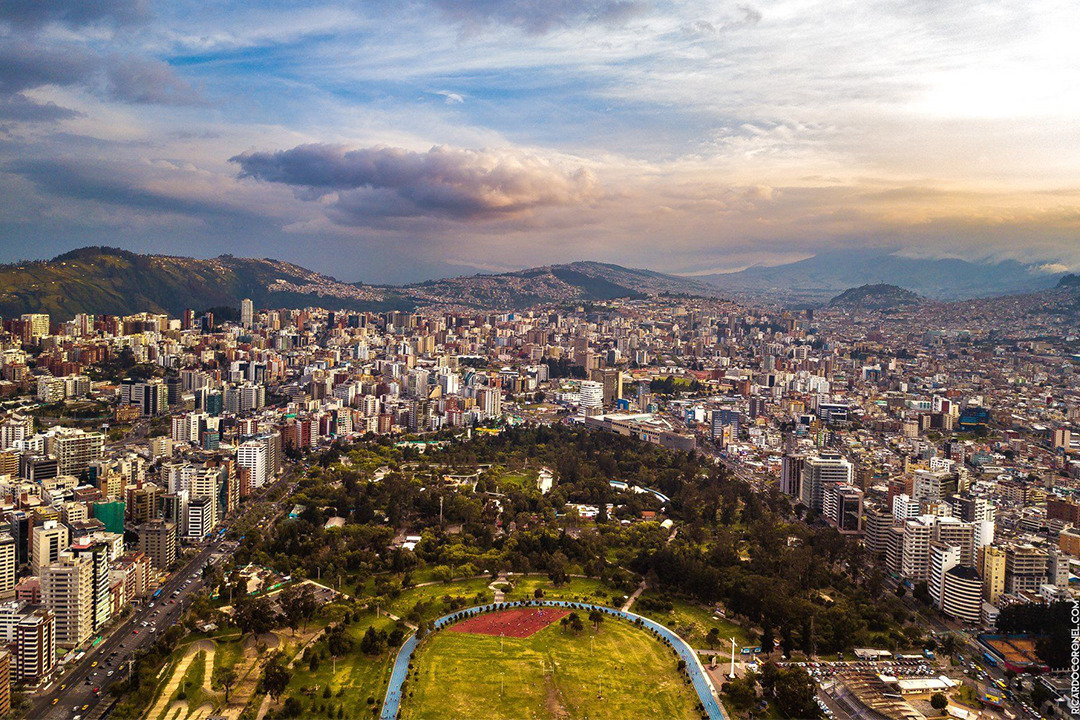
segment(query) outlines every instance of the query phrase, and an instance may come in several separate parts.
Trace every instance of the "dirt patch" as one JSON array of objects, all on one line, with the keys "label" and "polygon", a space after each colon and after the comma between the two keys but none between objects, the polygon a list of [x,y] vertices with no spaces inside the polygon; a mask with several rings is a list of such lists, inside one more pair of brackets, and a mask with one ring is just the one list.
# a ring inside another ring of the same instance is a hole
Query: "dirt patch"
[{"label": "dirt patch", "polygon": [[522,638],[526,638],[569,615],[569,610],[539,607],[541,608],[518,608],[480,615],[460,622],[452,626],[448,629],[453,632]]},{"label": "dirt patch", "polygon": [[551,674],[545,674],[545,705],[547,717],[557,720],[568,720],[570,715],[564,704],[561,693],[555,684]]}]

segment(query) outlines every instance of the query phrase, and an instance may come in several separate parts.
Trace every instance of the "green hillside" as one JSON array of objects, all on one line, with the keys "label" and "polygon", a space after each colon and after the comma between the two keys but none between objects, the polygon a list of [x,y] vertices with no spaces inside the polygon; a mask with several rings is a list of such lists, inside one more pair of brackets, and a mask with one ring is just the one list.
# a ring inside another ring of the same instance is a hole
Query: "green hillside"
[{"label": "green hillside", "polygon": [[69,318],[80,312],[99,314],[127,314],[145,311],[165,312],[178,317],[186,308],[199,309],[215,306],[237,307],[243,298],[250,297],[258,307],[298,307],[320,304],[343,308],[376,309],[385,302],[385,294],[370,288],[344,284],[291,264],[278,261],[224,256],[208,259],[145,255],[107,247],[91,247],[73,251],[47,261],[0,266],[0,316],[10,317],[28,312],[46,312],[59,318]]}]

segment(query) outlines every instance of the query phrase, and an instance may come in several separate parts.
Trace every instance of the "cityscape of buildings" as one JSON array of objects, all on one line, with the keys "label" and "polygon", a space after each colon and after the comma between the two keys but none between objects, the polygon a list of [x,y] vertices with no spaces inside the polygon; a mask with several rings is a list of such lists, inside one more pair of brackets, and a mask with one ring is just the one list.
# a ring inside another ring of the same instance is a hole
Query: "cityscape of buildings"
[{"label": "cityscape of buildings", "polygon": [[0,638],[0,702],[6,702],[10,682],[29,687],[44,683],[135,604],[145,603],[186,549],[207,542],[245,499],[280,475],[288,456],[367,436],[415,437],[444,430],[474,431],[525,422],[577,423],[672,448],[705,453],[759,490],[786,494],[808,523],[825,524],[858,541],[889,587],[922,598],[945,619],[975,630],[993,630],[999,612],[1011,604],[1075,598],[1080,567],[1080,384],[1058,315],[1039,317],[1020,301],[1013,304],[1025,322],[1014,324],[972,302],[971,312],[930,318],[926,307],[876,311],[755,309],[713,299],[657,297],[611,301],[597,307],[546,307],[514,313],[371,313],[261,309],[245,299],[234,322],[204,314],[52,317],[37,313],[4,320],[0,347]]}]

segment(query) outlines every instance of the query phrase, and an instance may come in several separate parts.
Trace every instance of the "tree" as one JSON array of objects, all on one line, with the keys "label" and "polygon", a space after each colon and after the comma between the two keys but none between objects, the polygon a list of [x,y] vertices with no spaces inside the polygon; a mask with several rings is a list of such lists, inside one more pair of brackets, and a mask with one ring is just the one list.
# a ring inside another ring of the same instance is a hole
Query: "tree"
[{"label": "tree", "polygon": [[259,684],[260,691],[268,694],[276,701],[285,690],[290,682],[292,674],[287,665],[282,652],[278,652],[269,659]]},{"label": "tree", "polygon": [[736,708],[743,709],[747,709],[753,706],[757,701],[757,695],[755,687],[755,674],[752,671],[742,678],[737,678],[723,684],[722,690],[728,697],[731,702]]},{"label": "tree", "polygon": [[242,632],[260,634],[270,631],[276,625],[277,617],[270,604],[269,600],[264,597],[256,597],[244,596],[235,602],[233,619]]},{"label": "tree", "polygon": [[[387,643],[387,636],[385,632],[376,630],[373,626],[369,626],[360,642],[360,650],[368,655],[378,655],[386,649]],[[352,640],[342,632],[338,633],[331,633],[329,640],[330,652],[337,657],[344,655],[351,648]],[[346,646],[344,641],[348,641]]]},{"label": "tree", "polygon": [[310,585],[305,584],[301,585],[292,585],[283,590],[278,597],[279,604],[284,614],[285,621],[293,632],[310,618],[318,608],[318,603]]},{"label": "tree", "polygon": [[801,718],[815,718],[820,717],[820,710],[815,701],[816,691],[815,685],[804,669],[796,667],[781,669],[774,683],[774,694],[778,708],[784,717]]},{"label": "tree", "polygon": [[932,707],[940,712],[948,706],[948,698],[942,693],[939,692],[932,695],[930,701]]},{"label": "tree", "polygon": [[706,636],[705,641],[707,645],[710,649],[714,649],[720,644],[720,634],[718,628],[712,626],[709,630]]},{"label": "tree", "polygon": [[604,613],[597,609],[593,609],[589,615],[589,621],[593,624],[594,630],[598,631],[602,622],[604,621]]},{"label": "tree", "polygon": [[775,641],[773,633],[773,629],[771,624],[767,622],[763,623],[763,628],[761,642],[761,652],[767,655],[773,651]]},{"label": "tree", "polygon": [[939,643],[939,651],[943,654],[950,657],[956,653],[960,646],[959,642],[955,635],[948,633],[941,636]]},{"label": "tree", "polygon": [[214,682],[222,687],[225,692],[225,702],[228,703],[230,690],[237,680],[237,672],[231,667],[220,666],[214,669],[212,677]]}]

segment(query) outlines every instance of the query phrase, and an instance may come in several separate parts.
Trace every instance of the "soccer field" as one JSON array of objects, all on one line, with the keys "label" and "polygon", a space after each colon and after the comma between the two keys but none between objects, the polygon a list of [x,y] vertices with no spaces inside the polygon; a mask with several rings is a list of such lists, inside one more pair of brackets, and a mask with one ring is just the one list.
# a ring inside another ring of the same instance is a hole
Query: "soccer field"
[{"label": "soccer field", "polygon": [[404,719],[479,718],[518,720],[529,718],[579,718],[623,720],[643,717],[700,718],[698,698],[683,673],[677,669],[677,657],[664,643],[645,630],[607,616],[596,633],[590,624],[576,636],[556,623],[524,639],[441,631],[426,639],[414,659],[414,674],[406,684],[400,717]]}]

